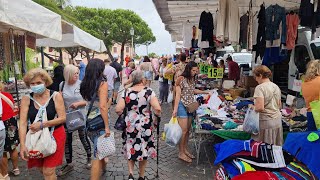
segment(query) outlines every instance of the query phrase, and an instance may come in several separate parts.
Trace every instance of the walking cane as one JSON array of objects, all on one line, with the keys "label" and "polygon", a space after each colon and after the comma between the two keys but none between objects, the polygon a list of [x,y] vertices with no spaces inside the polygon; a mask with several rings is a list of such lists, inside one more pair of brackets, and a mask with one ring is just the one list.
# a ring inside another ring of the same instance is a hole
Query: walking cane
[{"label": "walking cane", "polygon": [[156,115],[155,115],[158,121],[157,128],[157,167],[156,174],[156,178],[159,178],[159,172],[158,174],[159,164],[159,147],[160,133],[160,127],[161,117]]}]

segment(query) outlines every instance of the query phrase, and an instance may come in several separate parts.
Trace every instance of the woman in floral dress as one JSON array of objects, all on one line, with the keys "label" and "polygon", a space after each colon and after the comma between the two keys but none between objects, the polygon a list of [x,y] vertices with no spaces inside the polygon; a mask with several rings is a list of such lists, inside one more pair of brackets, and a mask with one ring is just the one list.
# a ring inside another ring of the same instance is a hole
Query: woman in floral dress
[{"label": "woman in floral dress", "polygon": [[152,89],[145,86],[145,80],[144,75],[142,71],[136,70],[131,74],[133,86],[126,91],[122,96],[124,98],[120,99],[116,108],[116,111],[120,116],[123,112],[124,108],[127,108],[127,115],[125,119],[127,128],[125,130],[123,134],[124,144],[123,150],[126,157],[128,161],[129,173],[129,180],[133,180],[133,174],[134,164],[137,160],[139,163],[139,180],[143,180],[148,157],[152,158],[156,157],[156,149],[154,143],[154,137],[152,132],[153,128],[153,123],[152,116],[151,107],[154,113],[159,116],[161,113],[161,108],[159,102],[154,93]]}]

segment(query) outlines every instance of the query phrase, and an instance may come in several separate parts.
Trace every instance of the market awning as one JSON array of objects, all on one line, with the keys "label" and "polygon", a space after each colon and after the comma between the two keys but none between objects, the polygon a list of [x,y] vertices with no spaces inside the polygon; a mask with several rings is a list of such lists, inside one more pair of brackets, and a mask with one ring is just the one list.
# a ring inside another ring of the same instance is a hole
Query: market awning
[{"label": "market awning", "polygon": [[103,41],[82,30],[79,28],[65,21],[62,21],[62,31],[63,35],[62,36],[62,40],[60,41],[48,38],[38,38],[36,41],[36,45],[39,47],[75,47],[80,46],[93,50],[97,52],[102,52],[106,51],[106,47]]},{"label": "market awning", "polygon": [[[182,26],[184,22],[188,21],[192,23],[198,23],[200,19],[200,16],[203,11],[209,11],[214,15],[218,9],[219,5],[219,0],[153,0],[156,8],[162,20],[165,25],[165,29],[171,34],[171,38],[173,42],[178,41],[183,41],[182,34]],[[252,0],[253,8],[253,12],[259,11],[260,5],[264,2],[268,6],[272,4],[279,4],[287,9],[292,8],[299,8],[301,0]],[[239,8],[240,14],[246,13],[249,9],[249,0],[237,0]]]},{"label": "market awning", "polygon": [[61,40],[62,36],[61,21],[61,16],[30,0],[2,0],[0,6],[0,32],[7,32],[11,29],[15,30],[15,32],[19,32],[23,33],[26,31],[31,32],[44,37],[47,37],[58,40]]}]

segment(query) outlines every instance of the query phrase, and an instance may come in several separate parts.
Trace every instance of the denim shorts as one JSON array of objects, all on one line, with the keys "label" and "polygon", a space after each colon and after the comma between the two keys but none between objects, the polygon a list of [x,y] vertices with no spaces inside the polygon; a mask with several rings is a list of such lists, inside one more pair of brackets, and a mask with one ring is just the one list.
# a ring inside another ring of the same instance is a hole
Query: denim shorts
[{"label": "denim shorts", "polygon": [[144,75],[147,81],[148,80],[152,80],[153,78],[153,72],[151,71],[146,71],[145,70]]},{"label": "denim shorts", "polygon": [[112,99],[113,97],[113,91],[115,90],[108,90],[108,99]]},{"label": "denim shorts", "polygon": [[188,113],[186,108],[180,100],[178,107],[177,116],[179,118],[184,118],[193,117],[193,113]]},{"label": "denim shorts", "polygon": [[120,81],[115,81],[114,83],[114,87],[113,91],[116,92],[118,92],[121,84]]},{"label": "denim shorts", "polygon": [[0,130],[0,159],[2,159],[4,151],[5,140],[6,138],[6,133],[5,129],[1,129],[3,130]]},{"label": "denim shorts", "polygon": [[90,139],[92,141],[94,150],[93,155],[93,159],[96,160],[97,158],[97,141],[99,137],[105,134],[105,130],[103,129],[104,130],[92,131],[88,131],[88,136]]}]

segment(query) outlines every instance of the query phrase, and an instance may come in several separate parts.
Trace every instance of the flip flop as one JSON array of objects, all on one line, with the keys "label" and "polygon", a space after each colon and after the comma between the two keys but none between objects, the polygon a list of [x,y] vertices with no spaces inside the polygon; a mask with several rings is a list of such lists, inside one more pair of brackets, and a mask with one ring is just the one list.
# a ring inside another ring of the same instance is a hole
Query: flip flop
[{"label": "flip flop", "polygon": [[186,153],[185,153],[189,158],[194,159],[195,159],[195,156],[188,152]]},{"label": "flip flop", "polygon": [[178,158],[183,161],[188,163],[192,163],[192,159],[190,159],[187,155],[184,157],[179,156]]}]

